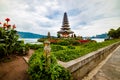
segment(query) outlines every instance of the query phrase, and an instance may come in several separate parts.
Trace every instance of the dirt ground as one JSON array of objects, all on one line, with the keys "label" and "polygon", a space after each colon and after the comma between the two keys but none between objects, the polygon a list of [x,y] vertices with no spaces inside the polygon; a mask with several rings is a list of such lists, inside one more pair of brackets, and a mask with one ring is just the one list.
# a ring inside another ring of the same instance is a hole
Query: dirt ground
[{"label": "dirt ground", "polygon": [[0,63],[0,80],[28,80],[28,76],[27,71],[28,66],[24,60],[23,60],[22,56],[16,56],[16,57],[13,61],[4,63]]},{"label": "dirt ground", "polygon": [[[12,61],[8,62],[7,62],[2,63],[1,61],[0,66],[0,80],[29,80],[29,77],[27,73],[28,65],[23,58],[23,56],[13,56]],[[29,58],[29,54],[32,55],[30,54],[34,52],[30,50],[28,56]]]}]

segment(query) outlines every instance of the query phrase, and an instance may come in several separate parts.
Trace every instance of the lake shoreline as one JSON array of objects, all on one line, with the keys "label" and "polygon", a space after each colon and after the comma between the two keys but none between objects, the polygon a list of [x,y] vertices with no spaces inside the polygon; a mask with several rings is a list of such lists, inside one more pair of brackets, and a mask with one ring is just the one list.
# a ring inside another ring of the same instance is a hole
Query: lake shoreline
[{"label": "lake shoreline", "polygon": [[[36,41],[40,38],[19,38],[19,40],[23,40],[26,45],[26,43],[35,44],[42,44],[42,42],[40,42]],[[90,40],[94,40],[98,42],[102,42],[106,39],[102,38],[93,38]]]}]

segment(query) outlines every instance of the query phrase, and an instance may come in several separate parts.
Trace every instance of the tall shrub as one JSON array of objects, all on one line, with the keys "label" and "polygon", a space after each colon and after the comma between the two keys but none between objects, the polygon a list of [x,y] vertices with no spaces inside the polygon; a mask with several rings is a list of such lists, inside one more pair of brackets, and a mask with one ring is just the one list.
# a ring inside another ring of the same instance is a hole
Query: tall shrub
[{"label": "tall shrub", "polygon": [[69,71],[67,70],[63,67],[57,64],[57,61],[55,57],[53,56],[55,55],[50,55],[49,58],[50,58],[50,62],[49,66],[47,65],[46,64],[46,59],[42,52],[36,51],[36,53],[34,53],[30,59],[29,63],[29,67],[28,72],[30,76],[30,79],[33,80],[70,80],[71,78]]},{"label": "tall shrub", "polygon": [[115,30],[116,29],[110,29],[109,33],[108,31],[108,36],[111,38],[120,38],[120,27]]},{"label": "tall shrub", "polygon": [[16,27],[14,23],[14,25],[10,25],[9,23],[10,19],[8,18],[5,19],[6,22],[4,23],[3,24],[0,28],[0,35],[1,33],[0,38],[1,49],[2,53],[0,53],[1,57],[6,56],[7,56],[16,52],[17,48],[23,47],[21,46],[17,46],[18,42],[18,39],[19,37],[16,30],[15,29]]}]

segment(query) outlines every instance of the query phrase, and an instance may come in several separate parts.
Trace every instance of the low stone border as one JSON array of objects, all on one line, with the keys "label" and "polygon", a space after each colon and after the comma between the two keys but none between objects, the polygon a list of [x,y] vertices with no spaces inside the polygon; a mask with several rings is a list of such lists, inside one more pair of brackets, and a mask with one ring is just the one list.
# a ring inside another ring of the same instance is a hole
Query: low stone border
[{"label": "low stone border", "polygon": [[24,59],[26,63],[28,63],[30,58],[34,52],[35,51],[31,49],[27,52],[29,53],[25,56],[23,56],[23,60]]},{"label": "low stone border", "polygon": [[72,60],[68,62],[63,62],[59,61],[57,62],[66,68],[71,72],[73,77],[74,77],[75,80],[80,80],[93,69],[102,61],[113,51],[120,45],[120,42],[116,42],[118,43],[115,43],[111,45],[100,49],[96,51],[90,53],[86,55],[76,59]]}]

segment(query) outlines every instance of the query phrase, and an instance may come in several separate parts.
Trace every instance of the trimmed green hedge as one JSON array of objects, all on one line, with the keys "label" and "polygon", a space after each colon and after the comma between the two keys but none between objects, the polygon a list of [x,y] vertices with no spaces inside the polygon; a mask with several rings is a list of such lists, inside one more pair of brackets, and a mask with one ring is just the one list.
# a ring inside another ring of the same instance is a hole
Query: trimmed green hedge
[{"label": "trimmed green hedge", "polygon": [[103,47],[107,46],[116,42],[120,41],[120,39],[115,39],[117,40],[110,40],[99,43],[94,42],[90,42],[85,44],[81,44],[80,46],[75,46],[75,48],[76,49],[72,49],[72,47],[74,48],[74,46],[69,46],[68,47],[68,48],[63,49],[65,50],[61,50],[57,51],[51,53],[54,54],[58,60],[65,61],[66,62],[77,58],[82,56],[91,52],[99,49]]},{"label": "trimmed green hedge", "polygon": [[38,50],[36,49],[42,48],[43,50],[43,44],[31,44],[27,43],[26,45],[31,49]]},{"label": "trimmed green hedge", "polygon": [[65,50],[64,49],[62,46],[58,45],[51,45],[51,49],[52,47],[51,51],[54,52],[61,50]]},{"label": "trimmed green hedge", "polygon": [[[78,46],[68,45],[65,46],[64,44],[63,46],[59,45],[55,44],[57,45],[52,44],[51,47],[51,53],[55,55],[58,60],[65,61],[66,62],[77,58],[89,53],[96,50],[109,45],[114,43],[118,41],[120,41],[120,39],[115,39],[117,40],[110,40],[98,43],[96,42],[90,42],[82,44],[79,44],[79,46],[77,45]],[[43,45],[37,45],[33,44],[35,45],[32,44],[28,46],[30,46],[30,48],[37,49],[38,49],[39,53],[41,51],[43,51]]]}]

